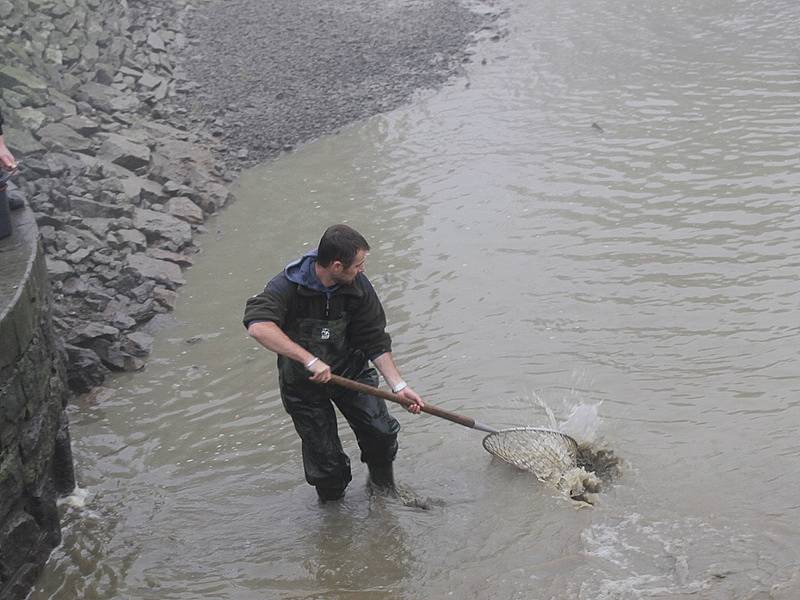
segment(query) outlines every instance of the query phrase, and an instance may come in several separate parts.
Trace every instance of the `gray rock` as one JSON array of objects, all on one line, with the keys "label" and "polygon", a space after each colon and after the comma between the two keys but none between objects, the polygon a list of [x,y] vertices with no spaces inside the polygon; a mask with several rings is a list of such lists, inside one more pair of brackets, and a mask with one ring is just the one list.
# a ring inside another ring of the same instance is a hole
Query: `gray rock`
[{"label": "gray rock", "polygon": [[18,109],[24,106],[25,97],[21,94],[16,93],[12,90],[7,89],[2,92],[4,103],[7,107],[14,109]]},{"label": "gray rock", "polygon": [[143,71],[126,66],[121,66],[119,72],[123,75],[133,77],[138,79],[143,76]]},{"label": "gray rock", "polygon": [[153,291],[156,285],[152,280],[148,280],[140,285],[130,290],[130,294],[133,298],[139,302],[144,302],[151,297]]},{"label": "gray rock", "polygon": [[101,157],[95,157],[79,154],[75,156],[81,159],[88,169],[87,175],[90,179],[105,182],[112,178],[126,178],[137,177],[134,173]]},{"label": "gray rock", "polygon": [[180,196],[171,198],[166,205],[167,212],[176,217],[191,224],[198,224],[203,223],[204,217],[202,209],[193,202],[190,198]]},{"label": "gray rock", "polygon": [[123,93],[111,87],[94,82],[89,82],[81,86],[78,92],[78,99],[86,102],[97,109],[109,113],[113,113],[117,111],[132,111],[137,109],[139,105],[139,100],[133,95]]},{"label": "gray rock", "polygon": [[120,333],[117,328],[104,324],[91,322],[87,322],[72,327],[66,334],[66,339],[67,343],[75,345],[83,345],[92,340],[99,338],[103,338],[109,340],[116,340]]},{"label": "gray rock", "polygon": [[173,263],[152,258],[141,253],[137,253],[128,257],[127,262],[127,267],[145,279],[151,279],[163,284],[169,289],[173,289],[185,283],[180,267]]},{"label": "gray rock", "polygon": [[136,357],[145,357],[151,353],[154,338],[146,333],[142,332],[135,332],[127,335],[122,341],[122,346],[123,350]]},{"label": "gray rock", "polygon": [[104,238],[108,232],[111,224],[114,220],[112,218],[104,217],[83,218],[83,224],[93,232],[97,236],[100,238]]},{"label": "gray rock", "polygon": [[64,119],[62,123],[75,131],[81,135],[86,136],[92,136],[101,130],[100,125],[95,121],[83,115],[74,115]]},{"label": "gray rock", "polygon": [[163,52],[166,50],[164,41],[160,35],[155,32],[153,32],[148,35],[147,39],[147,43],[149,47],[156,51]]},{"label": "gray rock", "polygon": [[93,63],[98,60],[99,56],[99,51],[97,45],[94,43],[89,42],[82,48],[81,53],[82,58],[89,63]]},{"label": "gray rock", "polygon": [[94,387],[102,383],[110,371],[103,365],[101,359],[93,350],[72,345],[67,344],[65,347],[68,357],[68,367],[67,371],[68,383],[71,389],[78,393],[85,393],[90,391]]},{"label": "gray rock", "polygon": [[119,180],[124,197],[132,203],[137,205],[143,201],[151,203],[160,203],[167,199],[163,191],[163,186],[156,182],[143,177],[133,176],[123,178]]},{"label": "gray rock", "polygon": [[105,140],[101,146],[100,153],[103,157],[124,168],[134,171],[140,168],[148,166],[150,162],[151,154],[148,147],[131,141],[125,136],[113,133],[105,134]]},{"label": "gray rock", "polygon": [[67,61],[72,62],[77,61],[80,57],[80,47],[74,44],[71,44],[64,49],[63,54],[63,58]]},{"label": "gray rock", "polygon": [[163,183],[170,180],[180,185],[185,185],[196,187],[196,183],[202,183],[205,178],[202,173],[210,172],[214,165],[215,161],[210,151],[188,142],[177,140],[166,140],[157,147],[152,156],[151,174],[154,178]]},{"label": "gray rock", "polygon": [[116,241],[116,244],[120,246],[128,246],[136,250],[142,250],[146,248],[147,244],[145,235],[141,232],[135,229],[120,229],[111,234]]},{"label": "gray rock", "polygon": [[193,193],[192,189],[185,185],[183,185],[171,180],[169,180],[164,183],[163,189],[166,194],[170,196],[188,195]]},{"label": "gray rock", "polygon": [[26,167],[42,175],[52,177],[56,177],[68,171],[75,173],[81,172],[83,165],[82,161],[74,155],[65,154],[56,152],[49,152],[40,157],[27,157],[24,159]]},{"label": "gray rock", "polygon": [[206,181],[204,185],[200,188],[196,201],[206,213],[214,213],[227,204],[233,196],[229,190],[221,184],[211,181]]},{"label": "gray rock", "polygon": [[44,50],[44,55],[47,60],[57,65],[63,64],[64,57],[62,50],[55,48],[49,47]]},{"label": "gray rock", "polygon": [[118,311],[109,317],[104,314],[110,323],[121,330],[128,330],[136,326],[137,321],[131,317],[126,313],[122,311]]},{"label": "gray rock", "polygon": [[177,292],[158,286],[157,285],[153,292],[154,299],[160,304],[169,310],[174,310],[178,297]]},{"label": "gray rock", "polygon": [[43,80],[33,75],[28,71],[9,65],[0,66],[0,87],[7,88],[12,88],[19,86],[33,90],[46,91],[49,85]]},{"label": "gray rock", "polygon": [[55,20],[56,29],[66,35],[69,34],[76,25],[78,21],[76,14],[68,14],[63,17],[59,19]]},{"label": "gray rock", "polygon": [[156,303],[152,298],[148,298],[144,302],[131,304],[127,309],[127,314],[137,322],[137,323],[147,321],[153,317],[156,312]]},{"label": "gray rock", "polygon": [[91,255],[92,250],[86,248],[82,248],[75,251],[67,256],[67,261],[73,264],[78,264],[84,261],[87,257]]},{"label": "gray rock", "polygon": [[95,81],[103,85],[111,85],[114,81],[115,72],[111,65],[99,65],[95,72],[94,81]]},{"label": "gray rock", "polygon": [[145,72],[139,80],[138,85],[144,88],[148,89],[152,89],[163,83],[164,79],[155,75],[150,72]]},{"label": "gray rock", "polygon": [[84,280],[81,277],[75,276],[74,277],[70,277],[63,281],[62,288],[63,293],[70,295],[82,295],[86,293],[88,286]]},{"label": "gray rock", "polygon": [[140,196],[142,201],[150,203],[163,203],[167,198],[162,185],[155,181],[149,179],[142,181]]},{"label": "gray rock", "polygon": [[190,256],[157,248],[152,248],[147,251],[147,255],[160,260],[165,260],[180,265],[178,266],[187,267],[191,266],[195,263]]},{"label": "gray rock", "polygon": [[47,149],[41,144],[26,130],[18,129],[10,127],[4,125],[4,138],[8,147],[15,156],[23,156],[27,157],[39,154],[44,152]]},{"label": "gray rock", "polygon": [[191,228],[186,222],[182,221],[171,215],[166,214],[147,209],[134,209],[133,218],[134,227],[142,231],[150,242],[160,238],[173,242],[177,250],[187,245],[191,242],[192,238]]},{"label": "gray rock", "polygon": [[84,217],[113,219],[131,215],[133,209],[128,206],[123,206],[100,202],[77,196],[71,196],[69,199],[70,206],[73,212]]},{"label": "gray rock", "polygon": [[[63,232],[77,237],[81,239],[83,243],[95,248],[101,247],[102,243],[100,239],[88,230],[75,227],[71,225],[60,223],[54,220],[59,226]],[[95,253],[94,260],[98,261],[98,255]]]},{"label": "gray rock", "polygon": [[60,121],[69,116],[73,116],[77,111],[75,103],[69,102],[64,102],[62,98],[58,97],[59,95],[51,91],[50,98],[50,102],[41,108],[41,110],[47,117],[51,121],[55,122]]},{"label": "gray rock", "polygon": [[145,362],[132,356],[123,350],[119,342],[110,342],[106,340],[95,340],[91,346],[106,366],[113,370],[120,371],[135,371],[143,368]]},{"label": "gray rock", "polygon": [[93,268],[91,272],[93,277],[92,284],[87,291],[85,296],[84,301],[94,312],[103,312],[113,300],[112,296],[107,292],[111,291],[98,285],[94,276],[97,274],[97,269]]},{"label": "gray rock", "polygon": [[43,144],[50,149],[58,151],[75,151],[89,154],[93,154],[93,142],[62,123],[52,123],[39,130],[37,134]]},{"label": "gray rock", "polygon": [[36,131],[43,126],[47,119],[47,117],[44,112],[29,107],[25,107],[15,111],[16,116],[23,126],[30,130]]},{"label": "gray rock", "polygon": [[166,98],[168,94],[169,89],[168,82],[164,80],[153,90],[153,97],[156,101],[160,101]]},{"label": "gray rock", "polygon": [[74,269],[70,264],[64,261],[48,257],[47,256],[46,262],[49,278],[54,281],[58,281],[63,280],[73,275],[74,275]]},{"label": "gray rock", "polygon": [[68,7],[66,3],[61,1],[57,1],[49,10],[50,14],[55,17],[62,17],[70,12],[70,8],[74,8],[76,3],[72,2],[72,7]]}]

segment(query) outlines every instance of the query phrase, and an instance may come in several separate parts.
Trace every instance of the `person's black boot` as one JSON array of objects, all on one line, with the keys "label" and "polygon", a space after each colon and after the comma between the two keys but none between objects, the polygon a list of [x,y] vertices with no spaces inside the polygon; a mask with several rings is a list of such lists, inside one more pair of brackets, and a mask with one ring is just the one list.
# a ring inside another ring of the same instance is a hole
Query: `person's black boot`
[{"label": "person's black boot", "polygon": [[369,486],[377,493],[389,496],[396,496],[398,495],[394,479],[392,462],[387,464],[368,464],[369,476]]},{"label": "person's black boot", "polygon": [[25,195],[13,181],[7,181],[6,193],[8,204],[10,210],[18,210],[24,206]]},{"label": "person's black boot", "polygon": [[13,189],[13,191],[10,187],[7,191],[7,197],[10,210],[18,210],[24,206],[24,196],[19,189]]},{"label": "person's black boot", "polygon": [[322,502],[335,501],[343,498],[345,492],[345,488],[337,487],[325,487],[317,486],[316,489],[319,498]]}]

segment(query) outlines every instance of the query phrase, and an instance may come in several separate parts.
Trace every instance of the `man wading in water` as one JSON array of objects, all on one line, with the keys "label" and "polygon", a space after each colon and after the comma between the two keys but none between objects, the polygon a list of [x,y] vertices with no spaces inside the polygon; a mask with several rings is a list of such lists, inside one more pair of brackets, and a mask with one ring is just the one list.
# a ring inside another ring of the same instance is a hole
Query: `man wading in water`
[{"label": "man wading in water", "polygon": [[322,501],[340,499],[352,478],[349,457],[344,453],[338,434],[334,405],[340,410],[355,433],[361,452],[361,460],[368,465],[370,486],[383,493],[395,494],[392,464],[397,452],[397,434],[401,425],[388,413],[385,400],[326,384],[333,373],[375,386],[379,385],[377,372],[367,364],[371,360],[395,393],[413,402],[407,410],[418,415],[424,402],[402,379],[391,354],[391,338],[385,331],[386,319],[382,305],[364,272],[369,245],[362,235],[346,225],[333,225],[324,232],[317,249],[306,254],[268,282],[264,291],[248,300],[243,321],[250,335],[266,348],[278,354],[279,383],[283,403],[301,439],[306,481],[315,487]]}]

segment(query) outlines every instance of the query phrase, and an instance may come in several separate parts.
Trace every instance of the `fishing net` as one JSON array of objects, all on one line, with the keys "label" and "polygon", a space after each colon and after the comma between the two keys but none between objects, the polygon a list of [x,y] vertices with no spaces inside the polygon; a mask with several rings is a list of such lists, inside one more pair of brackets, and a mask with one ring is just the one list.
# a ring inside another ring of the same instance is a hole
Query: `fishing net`
[{"label": "fishing net", "polygon": [[521,427],[501,430],[487,435],[483,441],[484,448],[493,455],[521,469],[532,472],[538,479],[557,485],[568,471],[577,467],[578,448],[574,439],[560,432],[548,429],[529,427]]}]

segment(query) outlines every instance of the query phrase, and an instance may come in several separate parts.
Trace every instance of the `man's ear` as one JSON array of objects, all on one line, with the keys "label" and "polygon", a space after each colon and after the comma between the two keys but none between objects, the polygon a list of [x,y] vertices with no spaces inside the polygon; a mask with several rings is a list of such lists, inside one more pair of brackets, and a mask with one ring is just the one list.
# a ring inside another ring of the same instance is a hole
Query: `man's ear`
[{"label": "man's ear", "polygon": [[334,260],[331,264],[329,268],[331,271],[338,274],[344,270],[344,267],[342,262],[338,260]]}]

